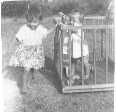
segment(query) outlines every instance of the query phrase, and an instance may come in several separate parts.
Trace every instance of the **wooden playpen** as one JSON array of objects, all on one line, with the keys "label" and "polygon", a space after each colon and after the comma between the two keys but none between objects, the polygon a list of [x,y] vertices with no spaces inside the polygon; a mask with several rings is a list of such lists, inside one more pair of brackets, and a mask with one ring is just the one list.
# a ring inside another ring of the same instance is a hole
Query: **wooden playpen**
[{"label": "wooden playpen", "polygon": [[[114,30],[113,23],[112,19],[111,22],[107,17],[103,16],[94,16],[92,17],[84,17],[83,19],[82,26],[74,26],[61,24],[57,25],[56,30],[54,41],[54,60],[55,66],[60,78],[62,86],[62,92],[64,93],[81,92],[85,92],[102,91],[113,90],[114,86],[114,40]],[[71,68],[72,64],[71,59],[71,35],[71,31],[78,31],[78,29],[81,29],[81,54],[82,60],[80,65],[79,66],[80,72],[77,73],[81,76],[81,79],[77,80],[76,81],[75,83],[70,85],[67,83],[68,79],[65,75],[64,72],[64,68],[68,67],[68,75],[72,74],[71,73]],[[89,62],[91,66],[90,67],[90,76],[89,78],[85,80],[84,77],[84,70],[83,51],[83,41],[86,40],[88,44],[89,48]],[[65,35],[68,35],[69,39],[69,41],[67,45],[67,48],[68,54],[64,56],[63,51],[63,43]],[[92,71],[91,69],[92,67]]]}]

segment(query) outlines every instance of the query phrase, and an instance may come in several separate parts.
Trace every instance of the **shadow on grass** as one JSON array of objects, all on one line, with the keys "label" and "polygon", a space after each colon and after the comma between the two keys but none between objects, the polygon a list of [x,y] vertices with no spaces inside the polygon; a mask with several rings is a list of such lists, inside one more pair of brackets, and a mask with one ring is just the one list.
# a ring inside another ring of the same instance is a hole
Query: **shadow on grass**
[{"label": "shadow on grass", "polygon": [[[61,92],[61,83],[57,73],[55,69],[55,67],[52,60],[51,59],[46,57],[45,60],[45,71],[41,70],[39,70],[41,71],[37,70],[37,74],[41,73],[52,85],[58,92]],[[9,78],[11,80],[16,81],[17,85],[19,88],[21,90],[23,86],[23,82],[24,68],[20,67],[13,67],[7,66],[4,71],[7,71],[6,75],[5,73],[5,78]],[[29,73],[29,75],[33,74],[33,70],[32,69]],[[35,75],[34,78],[36,78]],[[28,79],[31,80],[33,79]]]},{"label": "shadow on grass", "polygon": [[42,72],[43,76],[52,83],[59,93],[60,91],[61,93],[61,82],[59,77],[56,71],[55,66],[53,60],[49,59],[51,58],[45,57],[45,70],[46,68],[45,72]]},{"label": "shadow on grass", "polygon": [[4,77],[14,81],[16,81],[18,88],[21,90],[23,86],[23,79],[22,81],[24,73],[24,69],[20,67],[13,67],[7,66],[5,69],[6,73],[7,72]]}]

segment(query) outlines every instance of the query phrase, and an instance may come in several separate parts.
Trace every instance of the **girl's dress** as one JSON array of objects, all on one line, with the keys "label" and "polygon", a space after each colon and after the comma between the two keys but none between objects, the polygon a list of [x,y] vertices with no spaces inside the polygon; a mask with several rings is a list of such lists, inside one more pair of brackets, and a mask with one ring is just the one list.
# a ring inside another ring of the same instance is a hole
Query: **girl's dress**
[{"label": "girl's dress", "polygon": [[34,30],[30,29],[27,25],[25,25],[21,27],[19,31],[16,35],[16,37],[21,43],[18,47],[13,55],[10,60],[10,66],[15,66],[15,67],[17,66],[26,68],[31,69],[29,68],[39,69],[43,67],[44,67],[44,61],[45,61],[43,48],[42,41],[45,37],[47,37],[48,30],[44,27],[41,25],[40,25]]}]

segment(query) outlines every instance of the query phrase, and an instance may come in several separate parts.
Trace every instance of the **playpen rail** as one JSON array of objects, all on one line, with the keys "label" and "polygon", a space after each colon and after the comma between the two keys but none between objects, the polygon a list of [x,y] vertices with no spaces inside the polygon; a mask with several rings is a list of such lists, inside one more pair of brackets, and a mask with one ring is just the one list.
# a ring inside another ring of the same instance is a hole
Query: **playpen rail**
[{"label": "playpen rail", "polygon": [[79,29],[86,29],[84,30],[88,29],[92,29],[90,30],[97,29],[95,30],[100,29],[107,29],[105,28],[109,29],[113,29],[115,27],[112,25],[90,25],[76,26],[66,25],[62,24],[62,29],[66,30],[70,30],[77,31]]}]

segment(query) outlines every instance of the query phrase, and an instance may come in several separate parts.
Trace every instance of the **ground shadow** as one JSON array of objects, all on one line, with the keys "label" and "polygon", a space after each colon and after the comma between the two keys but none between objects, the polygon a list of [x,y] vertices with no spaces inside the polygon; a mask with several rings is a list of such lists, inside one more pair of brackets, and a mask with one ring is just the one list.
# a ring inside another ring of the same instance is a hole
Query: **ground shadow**
[{"label": "ground shadow", "polygon": [[23,78],[22,77],[24,73],[24,69],[21,67],[16,67],[6,66],[4,71],[6,71],[7,72],[4,77],[7,78],[9,78],[11,80],[16,81],[17,85],[20,90],[20,92],[23,86],[23,79],[22,81]]},{"label": "ground shadow", "polygon": [[45,57],[45,71],[41,71],[42,75],[48,80],[52,83],[59,93],[60,91],[61,93],[61,82],[59,77],[56,71],[55,66],[53,60],[49,59],[51,58]]},{"label": "ground shadow", "polygon": [[[40,72],[51,84],[52,82],[52,84],[56,89],[58,92],[61,92],[61,82],[59,77],[58,76],[57,72],[56,72],[53,60],[49,59],[51,58],[45,57],[45,70],[37,70],[37,74],[38,73]],[[5,71],[7,71],[6,75],[5,73],[5,78],[9,78],[11,80],[16,81],[17,85],[19,88],[21,90],[23,86],[23,82],[24,68],[20,67],[16,67],[6,66],[4,70]],[[28,75],[33,74],[33,70],[32,69],[29,73],[30,74]],[[34,78],[36,78],[35,76]]]}]

